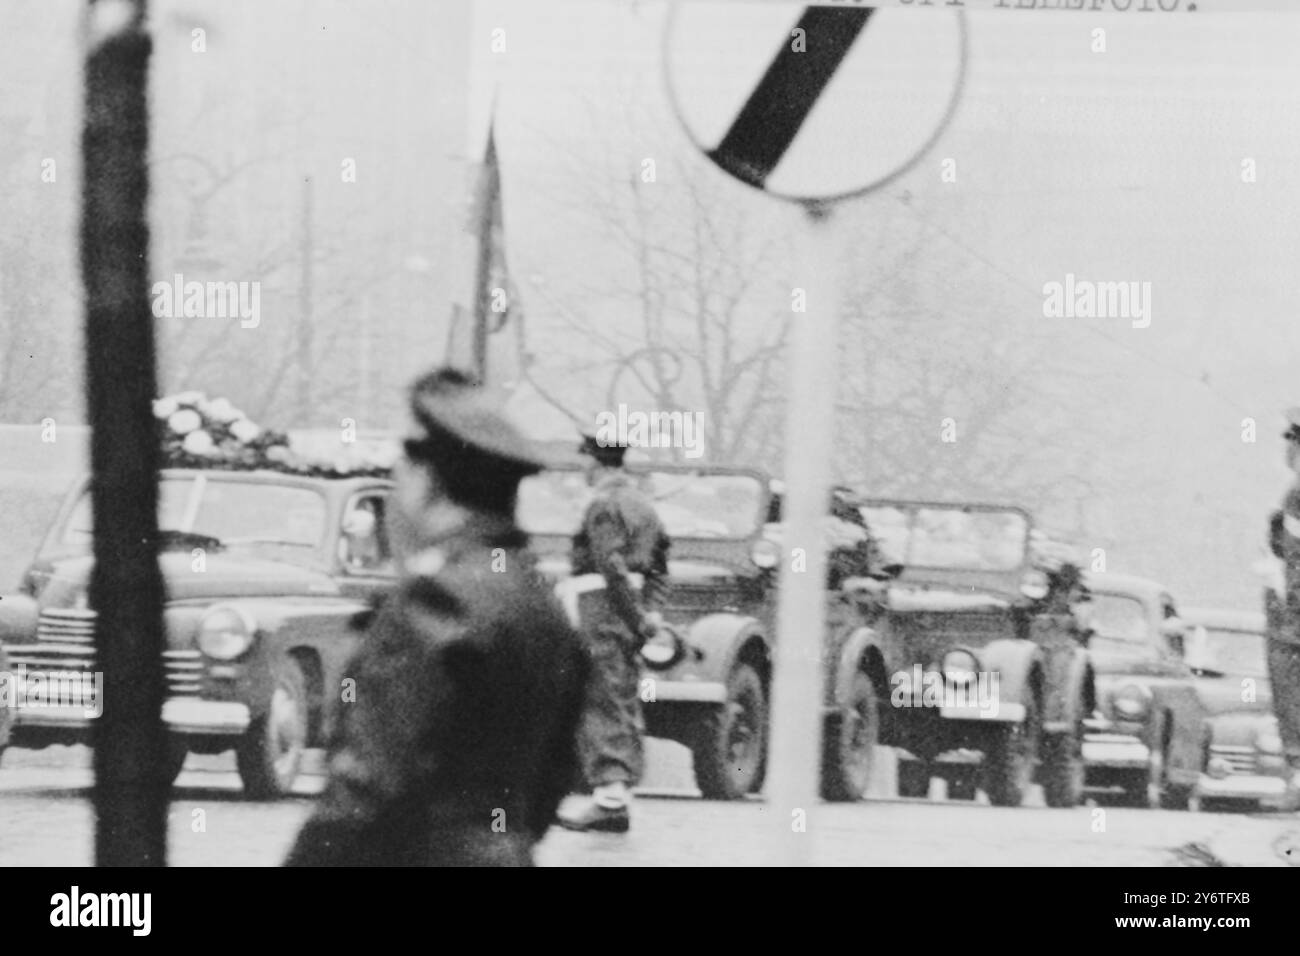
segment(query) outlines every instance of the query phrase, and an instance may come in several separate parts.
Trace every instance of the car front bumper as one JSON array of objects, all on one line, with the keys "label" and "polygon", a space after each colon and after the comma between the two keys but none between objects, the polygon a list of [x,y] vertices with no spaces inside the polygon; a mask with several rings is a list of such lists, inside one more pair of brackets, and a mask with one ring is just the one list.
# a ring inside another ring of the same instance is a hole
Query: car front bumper
[{"label": "car front bumper", "polygon": [[163,722],[171,732],[181,734],[223,736],[243,734],[251,724],[251,712],[246,703],[215,701],[181,697],[167,700],[163,708]]},{"label": "car front bumper", "polygon": [[727,686],[721,682],[677,680],[665,680],[654,678],[652,673],[648,672],[642,677],[653,680],[654,703],[703,703],[722,704],[727,701]]},{"label": "car front bumper", "polygon": [[1150,758],[1150,750],[1140,739],[1126,734],[1110,733],[1094,733],[1085,735],[1082,750],[1084,765],[1091,768],[1128,769],[1142,769],[1148,766]]},{"label": "car front bumper", "polygon": [[90,728],[98,715],[88,712],[86,708],[79,706],[28,706],[14,709],[14,728],[25,728],[81,730]]},{"label": "car front bumper", "polygon": [[[202,735],[238,735],[247,730],[251,723],[251,711],[244,703],[209,701],[188,698],[171,698],[164,703],[162,718],[167,729],[175,733]],[[14,709],[14,727],[50,730],[88,730],[99,715],[79,706],[27,706]]]},{"label": "car front bumper", "polygon": [[939,717],[948,720],[972,721],[983,723],[1020,723],[1025,718],[1025,706],[1018,702],[998,702],[993,707],[981,707],[977,705],[963,706],[939,706]]},{"label": "car front bumper", "polygon": [[1281,777],[1258,774],[1233,774],[1226,777],[1215,777],[1202,773],[1199,778],[1198,791],[1201,800],[1234,801],[1281,807],[1287,799],[1287,782]]}]

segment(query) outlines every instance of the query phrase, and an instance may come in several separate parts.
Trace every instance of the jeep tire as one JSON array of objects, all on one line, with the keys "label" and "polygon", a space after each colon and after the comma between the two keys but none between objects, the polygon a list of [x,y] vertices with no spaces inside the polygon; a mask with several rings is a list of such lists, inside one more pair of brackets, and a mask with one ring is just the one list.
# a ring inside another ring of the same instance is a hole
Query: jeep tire
[{"label": "jeep tire", "polygon": [[928,798],[931,775],[931,765],[929,761],[919,759],[909,760],[899,759],[897,765],[897,788],[899,797],[920,798]]},{"label": "jeep tire", "polygon": [[952,771],[946,776],[947,798],[951,800],[972,801],[976,798],[978,783],[978,769],[964,767]]},{"label": "jeep tire", "polygon": [[1069,732],[1049,735],[1043,740],[1044,750],[1043,760],[1039,770],[1039,777],[1043,790],[1044,799],[1048,807],[1063,808],[1078,806],[1084,799],[1085,767],[1082,754],[1083,736],[1083,725],[1079,725]]},{"label": "jeep tire", "polygon": [[691,746],[696,784],[706,799],[735,800],[746,796],[761,778],[767,743],[767,704],[764,684],[757,670],[749,664],[739,662],[732,670],[727,681],[727,699],[725,704],[710,709],[693,733]]},{"label": "jeep tire", "polygon": [[848,698],[841,710],[827,716],[824,722],[821,775],[821,794],[824,800],[842,802],[857,801],[864,796],[873,772],[875,752],[879,737],[880,717],[877,692],[869,674],[856,669],[851,680]]},{"label": "jeep tire", "polygon": [[1021,701],[1024,708],[1024,717],[1020,722],[993,728],[982,766],[983,786],[991,804],[998,806],[1020,806],[1034,777],[1041,737],[1041,723],[1038,705],[1031,686],[1026,682]]}]

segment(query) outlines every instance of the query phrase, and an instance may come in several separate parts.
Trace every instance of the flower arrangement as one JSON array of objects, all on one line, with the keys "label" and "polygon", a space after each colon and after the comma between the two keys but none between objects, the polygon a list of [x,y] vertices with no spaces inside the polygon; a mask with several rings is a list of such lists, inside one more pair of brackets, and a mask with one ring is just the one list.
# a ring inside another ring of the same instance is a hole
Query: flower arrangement
[{"label": "flower arrangement", "polygon": [[396,451],[361,443],[334,448],[331,454],[318,450],[295,448],[288,433],[262,428],[225,398],[209,399],[201,392],[191,391],[157,399],[152,405],[162,448],[162,467],[238,470],[264,469],[324,477],[341,477],[367,475],[388,476],[395,461]]}]

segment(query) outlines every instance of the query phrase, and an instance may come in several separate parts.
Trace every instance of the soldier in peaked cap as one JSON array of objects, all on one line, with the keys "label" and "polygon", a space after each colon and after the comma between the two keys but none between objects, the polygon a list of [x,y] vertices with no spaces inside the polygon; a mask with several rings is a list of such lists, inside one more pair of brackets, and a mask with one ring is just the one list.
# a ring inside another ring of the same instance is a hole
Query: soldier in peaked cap
[{"label": "soldier in peaked cap", "polygon": [[1274,555],[1283,560],[1285,590],[1280,607],[1270,614],[1268,658],[1273,705],[1284,749],[1292,771],[1292,801],[1300,800],[1300,407],[1291,407],[1285,413],[1287,427],[1282,436],[1286,443],[1286,464],[1297,477],[1284,497],[1281,513],[1275,513],[1270,529],[1270,542]]},{"label": "soldier in peaked cap", "polygon": [[288,865],[530,865],[533,847],[549,827],[576,770],[575,740],[590,665],[585,650],[547,584],[533,569],[514,518],[518,481],[542,468],[545,460],[489,405],[466,375],[445,369],[419,378],[411,392],[412,429],[397,467],[389,514],[402,579],[375,615],[348,675],[355,679],[355,702],[343,703],[340,735],[331,748],[328,787],[288,857]]},{"label": "soldier in peaked cap", "polygon": [[[566,808],[559,818],[562,826],[575,830],[625,832],[629,829],[631,789],[643,774],[643,722],[638,694],[641,646],[664,624],[660,611],[667,596],[669,538],[649,498],[639,490],[622,466],[627,448],[586,434],[580,448],[589,460],[587,476],[594,493],[572,547],[572,574],[601,574],[605,585],[599,607],[580,626],[593,660],[593,672],[579,737],[579,753],[587,783],[592,787],[593,795],[576,808]],[[629,578],[636,573],[644,579],[640,594]]]}]

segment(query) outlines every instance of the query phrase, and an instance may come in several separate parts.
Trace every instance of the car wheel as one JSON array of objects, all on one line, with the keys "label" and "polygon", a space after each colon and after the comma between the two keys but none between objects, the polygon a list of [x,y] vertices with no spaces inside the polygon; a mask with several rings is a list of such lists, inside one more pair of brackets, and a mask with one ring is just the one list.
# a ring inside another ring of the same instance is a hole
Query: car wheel
[{"label": "car wheel", "polygon": [[1022,697],[1025,715],[1021,722],[997,728],[993,731],[993,738],[985,753],[983,766],[984,788],[991,803],[996,806],[1020,806],[1033,780],[1038,757],[1041,733],[1041,721],[1037,702],[1031,687],[1026,685]]},{"label": "car wheel", "polygon": [[254,799],[273,799],[289,794],[297,776],[307,741],[308,713],[306,682],[300,666],[292,658],[284,657],[276,665],[271,700],[265,713],[254,720],[242,738],[236,750],[237,766],[247,797]]},{"label": "car wheel", "polygon": [[1121,794],[1120,801],[1122,805],[1141,808],[1156,809],[1161,806],[1162,783],[1165,774],[1163,752],[1157,749],[1152,749],[1149,754],[1146,768],[1127,772],[1120,782]]},{"label": "car wheel", "polygon": [[1199,805],[1198,787],[1195,783],[1191,784],[1174,784],[1169,780],[1168,771],[1168,760],[1166,756],[1162,760],[1162,775],[1159,782],[1157,793],[1157,802],[1162,809],[1187,811],[1193,809],[1192,805],[1194,801]]},{"label": "car wheel", "polygon": [[978,779],[978,772],[974,769],[963,769],[953,772],[947,779],[947,798],[953,800],[971,801],[976,798]]},{"label": "car wheel", "polygon": [[1040,769],[1040,781],[1043,787],[1045,803],[1050,807],[1075,807],[1083,801],[1085,770],[1082,752],[1083,728],[1080,723],[1072,732],[1051,735],[1044,741],[1045,751],[1043,763]]},{"label": "car wheel", "polygon": [[761,677],[754,667],[744,663],[735,665],[728,680],[727,702],[723,706],[713,708],[696,732],[692,750],[696,783],[705,799],[737,800],[749,792],[762,772],[767,740],[767,718],[766,697]]},{"label": "car wheel", "polygon": [[863,797],[871,778],[876,747],[879,738],[880,720],[877,694],[869,675],[857,670],[853,676],[848,699],[842,712],[833,714],[826,718],[823,730],[823,751],[821,777],[822,798],[831,801],[856,801]]},{"label": "car wheel", "polygon": [[897,785],[899,797],[924,798],[928,797],[931,775],[931,766],[928,760],[899,760],[897,767]]}]

